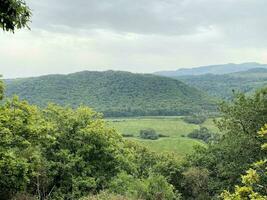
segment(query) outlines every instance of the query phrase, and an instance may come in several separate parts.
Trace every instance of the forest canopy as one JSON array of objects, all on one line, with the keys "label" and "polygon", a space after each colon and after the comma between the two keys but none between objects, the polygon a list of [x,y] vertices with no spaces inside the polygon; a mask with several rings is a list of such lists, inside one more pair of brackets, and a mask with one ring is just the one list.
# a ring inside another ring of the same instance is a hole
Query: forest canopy
[{"label": "forest canopy", "polygon": [[[257,132],[267,122],[266,109],[266,89],[262,89],[250,97],[243,94],[237,94],[233,101],[229,103],[223,103],[220,107],[221,117],[217,123],[222,135],[216,142],[210,143],[206,146],[200,146],[182,162],[174,155],[154,153],[142,146],[125,139],[113,129],[108,127],[100,114],[85,106],[81,106],[75,109],[51,104],[43,109],[20,100],[17,96],[6,100],[0,106],[0,177],[0,198],[5,199],[15,199],[24,195],[28,198],[74,199],[87,198],[95,198],[122,197],[126,199],[200,199],[215,199],[223,194],[226,199],[231,195],[236,195],[226,191],[234,191],[235,185],[242,184],[241,175],[254,163],[266,157],[266,152],[261,150],[261,146],[264,142],[265,138],[257,136]],[[261,191],[261,196],[267,196],[266,191]],[[261,131],[265,133],[265,128]]]},{"label": "forest canopy", "polygon": [[28,24],[29,24],[31,16],[31,12],[29,8],[23,0],[1,0],[0,3],[0,26],[4,31],[8,31],[13,32],[17,29],[25,28],[25,27],[29,28]]}]

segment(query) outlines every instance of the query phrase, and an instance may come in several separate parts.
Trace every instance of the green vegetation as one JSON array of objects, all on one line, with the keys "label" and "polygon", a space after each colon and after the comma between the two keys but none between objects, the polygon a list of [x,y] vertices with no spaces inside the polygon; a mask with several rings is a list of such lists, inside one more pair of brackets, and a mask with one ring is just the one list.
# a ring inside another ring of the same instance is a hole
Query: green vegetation
[{"label": "green vegetation", "polygon": [[195,139],[192,139],[184,137],[178,137],[174,138],[170,137],[171,138],[162,138],[160,139],[155,141],[132,139],[133,140],[153,151],[160,153],[175,153],[175,154],[180,161],[183,160],[186,155],[191,153],[194,151],[194,147],[200,145],[200,146],[204,146],[204,143]]},{"label": "green vegetation", "polygon": [[0,100],[2,100],[4,96],[4,85],[2,81],[0,79]]},{"label": "green vegetation", "polygon": [[[216,141],[205,145],[199,141],[182,136],[190,133],[200,125],[186,123],[182,117],[161,117],[125,118],[103,120],[100,114],[85,106],[81,106],[76,109],[54,105],[50,105],[42,109],[15,98],[3,102],[0,107],[0,199],[17,199],[21,198],[30,199],[93,199],[145,199],[152,200],[157,199],[162,200],[166,199],[205,200],[217,199],[221,197],[232,200],[237,199],[243,194],[252,195],[257,200],[264,199],[267,194],[266,190],[259,186],[266,187],[266,177],[264,173],[266,152],[261,150],[266,148],[266,130],[262,129],[259,136],[255,133],[267,122],[267,89],[263,89],[252,95],[237,94],[231,103],[222,103],[220,107],[221,116],[216,123],[222,136]],[[154,129],[153,133],[170,136],[153,141],[138,139],[141,130],[148,130],[152,127]],[[117,126],[121,133],[133,134],[134,138],[125,139],[111,127]],[[212,127],[212,120],[208,119],[200,126]],[[171,148],[179,153],[174,154],[166,153]],[[193,149],[190,142],[201,144]],[[180,155],[192,152],[181,160]],[[247,170],[247,175],[240,177]],[[156,153],[156,150],[165,154]],[[240,185],[244,185],[235,188],[235,185]],[[216,131],[215,127],[210,131]],[[155,152],[148,150],[153,148]],[[255,163],[253,168],[250,166]]]},{"label": "green vegetation", "polygon": [[[262,200],[263,200],[267,199],[266,191],[267,185],[267,159],[266,155],[259,161],[254,163],[252,168],[246,171],[246,175],[242,175],[242,186],[236,186],[235,188],[235,192],[231,195],[229,191],[224,191],[221,196],[225,200],[247,199]],[[259,136],[265,139],[267,139],[267,124],[265,124],[265,126],[258,132]],[[267,143],[263,143],[261,146],[262,150],[266,151],[267,149]]]},{"label": "green vegetation", "polygon": [[208,118],[204,115],[195,115],[197,114],[191,116],[187,116],[183,118],[185,122],[195,124],[200,124],[204,123],[207,119]]},{"label": "green vegetation", "polygon": [[[149,117],[127,118],[116,118],[106,119],[109,125],[110,126],[115,128],[120,133],[128,139],[133,140],[143,145],[156,152],[167,152],[174,153],[180,158],[184,157],[188,153],[192,152],[194,146],[199,145],[204,145],[203,143],[197,140],[184,137],[194,130],[199,128],[199,125],[191,124],[184,122],[183,117],[169,117]],[[140,139],[139,135],[141,130],[148,130],[153,129],[159,137],[159,139],[154,141],[144,140]],[[218,132],[212,120],[208,119],[204,124],[208,127],[213,131]]]},{"label": "green vegetation", "polygon": [[159,139],[159,135],[157,134],[155,130],[150,128],[151,129],[148,129],[140,130],[140,138],[145,139],[155,140]]},{"label": "green vegetation", "polygon": [[252,93],[256,90],[266,85],[267,83],[267,69],[263,69],[252,69],[248,71],[229,74],[219,75],[210,74],[194,76],[185,76],[175,77],[175,78],[201,90],[206,91],[210,95],[219,98],[225,99],[229,99],[233,98],[233,91],[240,92],[248,93]]},{"label": "green vegetation", "polygon": [[[88,107],[77,105],[81,103],[95,106],[98,110],[102,110],[109,116],[128,116],[156,114],[189,114],[198,113],[213,106],[212,101],[205,102],[206,96],[178,81],[149,75],[136,75],[129,73],[115,72],[95,73],[74,74],[67,76],[49,76],[37,78],[8,81],[15,91],[19,92],[33,102],[39,102],[42,108],[20,100],[17,96],[3,101],[3,86],[0,80],[0,200],[97,200],[180,200],[212,200],[216,199],[233,200],[267,200],[267,194],[267,136],[267,87],[250,96],[237,92],[231,102],[225,102],[220,105],[221,114],[214,127],[211,119],[207,120],[198,116],[191,116],[186,118],[172,117],[147,117],[131,119],[126,118],[103,120],[102,115]],[[7,31],[26,26],[30,14],[23,1],[5,0],[0,2],[0,27]],[[249,80],[259,78],[265,79],[264,70],[260,69],[248,72],[232,74],[231,77]],[[210,131],[222,135],[206,145],[201,142],[184,137],[185,135],[206,141],[214,138]],[[69,103],[73,107],[63,107],[54,104],[44,105],[51,100],[63,104]],[[176,151],[177,154],[166,153],[162,154],[153,152],[144,146],[159,151]],[[124,139],[113,127],[117,127],[123,135],[134,138]],[[181,161],[179,154],[183,154],[192,152]],[[138,134],[145,139],[159,139],[154,141],[138,139]],[[193,149],[190,141],[200,144]],[[248,80],[246,87],[256,88],[250,85]],[[220,95],[226,97],[224,92],[220,90]],[[157,138],[161,136],[170,136],[165,138]]]},{"label": "green vegetation", "polygon": [[173,186],[169,185],[165,177],[161,176],[156,176],[152,175],[148,177],[150,178],[144,179],[138,179],[130,175],[123,173],[118,175],[118,178],[112,181],[110,186],[111,190],[112,191],[117,194],[120,194],[125,196],[130,195],[132,198],[137,199],[145,199],[149,200],[160,199],[171,199],[169,200],[179,199],[179,195],[175,194]]},{"label": "green vegetation", "polygon": [[196,129],[187,135],[190,138],[202,140],[207,143],[210,142],[217,141],[219,139],[219,135],[211,132],[208,128],[204,127],[200,127],[200,129]]},{"label": "green vegetation", "polygon": [[197,89],[190,87],[177,80],[145,74],[135,74],[127,72],[116,72],[112,71],[100,72],[88,72],[83,72],[67,75],[52,75],[33,78],[6,80],[6,86],[7,96],[11,96],[15,94],[19,95],[23,99],[29,101],[30,103],[45,107],[49,101],[61,105],[68,105],[77,108],[80,104],[89,106],[104,114],[106,117],[139,116],[185,115],[202,112],[205,110],[215,111],[216,107],[214,101]]},{"label": "green vegetation", "polygon": [[[127,187],[131,193],[124,194],[130,198],[134,198],[136,194],[141,197],[151,199],[155,199],[158,195],[172,199],[178,198],[176,191],[169,181],[171,176],[173,176],[173,170],[166,172],[162,165],[168,162],[175,170],[177,165],[174,158],[154,154],[142,147],[130,142],[122,140],[124,139],[112,129],[106,127],[104,122],[99,114],[86,107],[80,107],[76,109],[66,108],[54,105],[50,105],[46,108],[41,110],[15,97],[0,106],[0,181],[0,199],[7,199],[18,198],[24,196],[29,199],[35,195],[39,199],[77,199],[100,191],[104,188],[120,193],[113,186],[124,180],[124,177],[135,177],[135,181],[128,184]],[[145,187],[138,188],[132,187],[137,184]],[[159,192],[153,193],[157,187]],[[179,173],[178,169],[175,174]]]},{"label": "green vegetation", "polygon": [[1,28],[5,31],[10,31],[14,33],[15,29],[20,29],[25,27],[29,28],[28,26],[29,20],[30,22],[31,13],[29,8],[23,0],[1,0],[0,3],[0,28]]},{"label": "green vegetation", "polygon": [[[257,131],[266,123],[267,119],[266,110],[267,106],[267,89],[264,89],[251,96],[246,96],[243,94],[237,94],[231,103],[222,103],[221,108],[222,118],[217,123],[218,126],[223,134],[223,136],[217,143],[209,144],[207,148],[203,147],[198,148],[195,153],[188,158],[188,166],[208,171],[207,172],[207,182],[205,183],[205,187],[200,187],[200,190],[197,196],[193,196],[189,193],[185,195],[189,197],[186,199],[201,199],[201,195],[205,195],[207,200],[209,199],[217,197],[226,189],[232,192],[236,184],[237,185],[241,184],[240,174],[243,174],[253,163],[266,157],[266,152],[262,152],[260,146],[265,139],[256,135]],[[184,191],[185,190],[192,185],[184,185]],[[198,179],[194,179],[194,184],[198,183]],[[265,190],[263,195],[267,194]]]},{"label": "green vegetation", "polygon": [[168,77],[188,76],[190,76],[194,75],[194,76],[206,74],[212,74],[217,75],[228,74],[237,72],[241,72],[249,70],[252,70],[256,68],[263,68],[267,69],[267,65],[254,62],[250,62],[246,63],[236,64],[232,63],[216,65],[203,66],[190,68],[182,68],[175,71],[166,71],[156,72],[155,74]]},{"label": "green vegetation", "polygon": [[[138,137],[141,130],[153,128],[158,134],[162,134],[171,137],[181,137],[182,135],[186,135],[188,134],[199,127],[199,125],[185,123],[182,117],[172,116],[162,116],[160,117],[146,117],[124,118],[106,118],[107,122],[119,132],[123,134],[131,134],[136,137]],[[209,123],[211,127],[212,125],[212,120],[208,122],[206,123]]]}]

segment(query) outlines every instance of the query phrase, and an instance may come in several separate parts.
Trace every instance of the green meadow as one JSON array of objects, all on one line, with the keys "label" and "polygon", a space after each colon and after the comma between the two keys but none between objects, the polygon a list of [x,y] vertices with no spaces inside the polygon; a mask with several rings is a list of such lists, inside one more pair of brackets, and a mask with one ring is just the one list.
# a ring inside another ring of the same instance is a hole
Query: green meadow
[{"label": "green meadow", "polygon": [[[107,119],[108,124],[122,134],[132,135],[134,136],[126,139],[134,140],[148,147],[152,150],[158,152],[169,152],[177,154],[180,156],[183,156],[188,153],[192,152],[194,145],[205,145],[202,141],[188,138],[187,135],[195,129],[197,129],[201,126],[204,126],[210,129],[212,131],[216,133],[217,129],[214,124],[212,119],[206,120],[203,124],[199,125],[186,123],[181,117],[138,117],[134,118],[111,118]],[[155,140],[145,140],[140,138],[139,135],[140,130],[147,129],[150,128],[154,129],[158,134],[169,136]]]}]

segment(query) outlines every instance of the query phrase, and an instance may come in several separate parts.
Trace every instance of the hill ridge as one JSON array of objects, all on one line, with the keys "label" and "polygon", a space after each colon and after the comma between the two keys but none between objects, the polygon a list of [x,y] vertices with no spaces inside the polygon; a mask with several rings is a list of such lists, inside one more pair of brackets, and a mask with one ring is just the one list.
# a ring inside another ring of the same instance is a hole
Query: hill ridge
[{"label": "hill ridge", "polygon": [[178,80],[151,74],[141,74],[122,71],[116,71],[110,70],[105,72],[93,71],[85,71],[62,75],[47,75],[38,77],[17,79],[6,81],[7,96],[18,95],[23,99],[27,100],[31,103],[41,106],[45,106],[49,102],[76,107],[82,104],[87,105],[103,113],[107,116],[133,116],[156,115],[185,115],[194,112],[202,112],[205,110],[209,110],[214,107],[214,102],[206,95],[202,92]]},{"label": "hill ridge", "polygon": [[182,68],[172,71],[163,71],[155,72],[156,75],[160,75],[170,77],[180,76],[191,75],[213,74],[218,74],[216,75],[222,74],[226,74],[238,72],[245,71],[256,68],[266,68],[267,70],[267,64],[262,64],[254,62],[248,62],[246,63],[237,64],[233,63],[224,64],[212,65],[204,66],[189,68]]}]

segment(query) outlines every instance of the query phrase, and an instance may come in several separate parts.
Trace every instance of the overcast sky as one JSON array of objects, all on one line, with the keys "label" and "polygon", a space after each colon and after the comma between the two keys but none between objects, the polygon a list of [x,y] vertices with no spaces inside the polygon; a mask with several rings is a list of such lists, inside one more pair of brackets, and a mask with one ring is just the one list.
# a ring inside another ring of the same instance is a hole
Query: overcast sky
[{"label": "overcast sky", "polygon": [[213,64],[253,62],[267,63],[267,0],[261,0],[26,0],[33,13],[31,30],[18,31],[14,34],[0,32],[0,72],[5,78],[32,76],[54,73],[67,73],[85,70],[106,70],[110,69],[137,72],[152,72],[162,70],[170,70],[179,68]]}]

